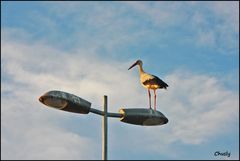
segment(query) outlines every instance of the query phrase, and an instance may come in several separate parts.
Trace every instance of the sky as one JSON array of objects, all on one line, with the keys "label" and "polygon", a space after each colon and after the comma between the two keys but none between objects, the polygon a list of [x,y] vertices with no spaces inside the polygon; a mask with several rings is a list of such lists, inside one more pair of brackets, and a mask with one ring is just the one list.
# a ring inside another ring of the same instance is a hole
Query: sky
[{"label": "sky", "polygon": [[[108,159],[135,160],[207,159],[212,160],[239,159],[239,1],[210,1],[206,2],[188,1],[181,2],[163,1],[140,2],[136,1],[114,2],[90,2],[78,1],[68,2],[64,1],[52,2],[17,2],[1,2],[1,159],[65,159],[69,160],[80,159],[101,159],[101,124],[102,118],[92,113],[85,115],[66,112],[49,108],[38,101],[39,97],[48,91],[55,90],[64,91],[78,96],[92,103],[91,107],[102,110],[103,95],[108,95],[108,106],[109,112],[118,112],[120,108],[148,108],[148,97],[147,90],[140,85],[138,68],[127,69],[138,59],[143,60],[143,67],[146,72],[156,75],[170,85],[167,90],[157,90],[157,110],[162,112],[169,120],[167,124],[159,126],[140,126],[123,123],[117,118],[108,118]],[[228,152],[231,156],[214,156],[215,152],[223,153]]]}]

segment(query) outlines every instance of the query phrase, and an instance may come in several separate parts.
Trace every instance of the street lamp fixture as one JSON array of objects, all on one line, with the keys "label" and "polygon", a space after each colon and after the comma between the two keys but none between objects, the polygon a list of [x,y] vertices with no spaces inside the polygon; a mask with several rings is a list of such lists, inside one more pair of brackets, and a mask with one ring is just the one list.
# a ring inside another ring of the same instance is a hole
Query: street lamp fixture
[{"label": "street lamp fixture", "polygon": [[68,92],[59,91],[53,90],[55,91],[50,91],[46,93],[39,98],[39,101],[47,106],[57,109],[70,112],[83,114],[87,114],[90,112],[103,116],[103,128],[102,133],[103,139],[102,150],[102,158],[103,160],[107,160],[107,117],[113,117],[120,118],[120,121],[127,123],[136,125],[149,126],[161,125],[165,124],[169,121],[168,120],[161,112],[150,109],[140,108],[121,108],[118,113],[109,113],[107,109],[107,96],[104,96],[103,103],[103,111],[93,108],[91,108],[91,103],[79,97],[72,94],[66,93]]},{"label": "street lamp fixture", "polygon": [[57,109],[66,111],[71,112],[84,114],[88,114],[90,110],[91,104],[91,103],[75,95],[60,91],[49,91],[39,98],[39,101],[46,105]]},{"label": "street lamp fixture", "polygon": [[127,123],[138,125],[148,126],[161,125],[165,124],[169,121],[168,120],[161,112],[152,110],[153,109],[135,108],[124,109],[123,108],[118,111],[122,114],[123,114],[123,117],[120,118],[120,121]]}]

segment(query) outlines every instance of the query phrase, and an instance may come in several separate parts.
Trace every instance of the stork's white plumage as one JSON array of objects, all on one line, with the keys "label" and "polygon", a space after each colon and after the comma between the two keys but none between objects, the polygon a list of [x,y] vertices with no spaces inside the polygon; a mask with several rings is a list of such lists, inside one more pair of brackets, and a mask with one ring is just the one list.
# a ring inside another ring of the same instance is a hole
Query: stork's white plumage
[{"label": "stork's white plumage", "polygon": [[148,89],[149,101],[149,106],[151,110],[151,95],[150,90],[151,88],[154,92],[154,110],[156,110],[156,90],[160,88],[162,88],[167,89],[168,85],[163,81],[159,78],[157,76],[153,75],[147,73],[143,70],[142,65],[143,64],[141,60],[137,60],[132,66],[130,66],[128,70],[137,65],[139,66],[140,80],[140,81],[143,86],[144,87]]}]

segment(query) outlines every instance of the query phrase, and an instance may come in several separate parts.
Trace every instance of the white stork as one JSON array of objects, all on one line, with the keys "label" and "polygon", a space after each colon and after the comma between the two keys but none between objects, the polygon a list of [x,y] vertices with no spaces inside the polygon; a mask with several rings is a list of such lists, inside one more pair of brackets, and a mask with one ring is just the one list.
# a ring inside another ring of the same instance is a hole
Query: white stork
[{"label": "white stork", "polygon": [[128,70],[137,65],[139,66],[140,80],[140,81],[143,86],[144,87],[148,89],[149,101],[149,106],[151,110],[151,95],[150,90],[151,88],[154,92],[154,109],[156,112],[156,90],[160,88],[162,88],[167,89],[168,85],[166,83],[156,76],[152,75],[147,73],[143,70],[142,65],[143,64],[141,60],[137,60],[132,66],[130,66]]}]

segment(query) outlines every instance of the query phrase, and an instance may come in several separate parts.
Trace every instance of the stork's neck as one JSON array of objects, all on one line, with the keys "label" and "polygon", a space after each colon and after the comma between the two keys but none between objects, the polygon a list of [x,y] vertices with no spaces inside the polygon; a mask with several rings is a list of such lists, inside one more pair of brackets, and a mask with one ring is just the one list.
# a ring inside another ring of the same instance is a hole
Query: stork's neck
[{"label": "stork's neck", "polygon": [[145,73],[142,67],[142,65],[138,65],[139,69],[140,75],[143,73]]}]

